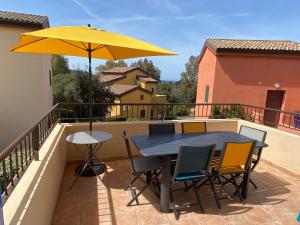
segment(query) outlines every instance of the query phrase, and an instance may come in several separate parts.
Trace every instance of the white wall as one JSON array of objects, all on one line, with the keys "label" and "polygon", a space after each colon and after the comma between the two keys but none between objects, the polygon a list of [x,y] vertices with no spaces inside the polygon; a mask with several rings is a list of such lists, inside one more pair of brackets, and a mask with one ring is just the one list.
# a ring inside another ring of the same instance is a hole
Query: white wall
[{"label": "white wall", "polygon": [[245,125],[251,127],[266,131],[267,132],[266,141],[265,141],[269,146],[263,149],[262,158],[270,162],[287,170],[300,175],[300,165],[299,161],[300,157],[300,135],[293,134],[283,131],[270,127],[250,122],[243,120],[238,120],[238,130],[241,125]]},{"label": "white wall", "polygon": [[43,55],[23,53],[12,53],[8,50],[15,46],[19,39],[19,35],[23,32],[29,32],[33,28],[16,27],[0,25],[0,149],[7,145],[25,130],[31,126],[44,115],[52,105],[52,90],[49,79],[49,70],[51,70],[51,55]]}]

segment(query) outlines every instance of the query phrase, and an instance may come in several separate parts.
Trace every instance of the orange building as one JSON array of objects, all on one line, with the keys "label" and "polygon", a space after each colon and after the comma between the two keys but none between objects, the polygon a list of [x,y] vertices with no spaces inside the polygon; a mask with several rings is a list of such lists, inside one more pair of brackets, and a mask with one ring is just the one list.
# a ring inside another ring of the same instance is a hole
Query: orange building
[{"label": "orange building", "polygon": [[300,44],[292,41],[249,40],[219,39],[207,39],[200,55],[197,89],[197,103],[238,103],[284,110],[294,112],[300,111]]}]

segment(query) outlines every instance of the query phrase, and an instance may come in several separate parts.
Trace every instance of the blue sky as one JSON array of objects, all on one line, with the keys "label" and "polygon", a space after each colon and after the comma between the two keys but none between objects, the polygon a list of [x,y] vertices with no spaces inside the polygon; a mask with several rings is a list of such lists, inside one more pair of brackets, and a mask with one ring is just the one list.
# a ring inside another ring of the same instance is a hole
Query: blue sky
[{"label": "blue sky", "polygon": [[[47,15],[51,26],[68,25],[85,25],[89,23],[95,27],[137,38],[176,52],[179,56],[157,57],[150,57],[162,71],[161,80],[178,80],[190,55],[198,55],[206,38],[230,38],[253,39],[277,39],[292,40],[300,42],[300,1],[278,0],[167,0],[50,0],[46,1],[36,0],[11,0],[7,1],[1,0],[1,10]],[[87,62],[85,58],[70,57],[70,66],[84,66]],[[93,60],[93,67],[104,62],[101,60]],[[134,60],[128,60],[129,64]]]}]

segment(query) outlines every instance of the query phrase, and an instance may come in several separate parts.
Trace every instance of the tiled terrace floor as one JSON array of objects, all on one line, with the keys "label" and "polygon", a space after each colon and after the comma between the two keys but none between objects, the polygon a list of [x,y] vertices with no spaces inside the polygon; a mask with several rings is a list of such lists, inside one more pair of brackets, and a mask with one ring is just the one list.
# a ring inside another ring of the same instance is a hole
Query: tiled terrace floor
[{"label": "tiled terrace floor", "polygon": [[[67,190],[74,177],[74,171],[75,165],[71,164],[67,166],[64,177],[53,220],[53,225],[94,225],[98,224],[109,225],[160,225],[183,224],[187,225],[218,224],[297,224],[296,219],[297,215],[300,211],[300,180],[277,169],[266,163],[260,163],[257,170],[252,176],[259,188],[255,191],[251,185],[250,187],[248,200],[242,205],[237,198],[222,200],[222,209],[218,209],[208,186],[201,187],[200,192],[206,212],[203,215],[196,207],[182,214],[179,221],[176,221],[172,213],[162,214],[159,210],[159,201],[152,192],[146,191],[144,195],[140,197],[140,205],[128,207],[126,205],[130,198],[130,192],[123,190],[130,178],[130,170],[128,160],[121,160],[119,161],[107,162],[108,169],[108,173],[103,176],[103,180],[106,187],[95,177],[85,178],[80,178],[78,182],[69,193]],[[175,201],[179,201],[190,199],[194,202],[194,196],[192,192],[175,192],[174,197]],[[224,188],[217,187],[220,194],[232,193],[233,188],[229,185]],[[141,183],[136,185],[140,187]]]}]

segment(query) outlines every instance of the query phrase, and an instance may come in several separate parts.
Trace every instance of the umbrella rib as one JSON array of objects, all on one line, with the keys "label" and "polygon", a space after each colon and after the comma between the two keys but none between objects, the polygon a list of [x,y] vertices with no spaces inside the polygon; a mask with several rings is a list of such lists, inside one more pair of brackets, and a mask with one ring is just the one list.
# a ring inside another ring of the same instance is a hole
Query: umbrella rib
[{"label": "umbrella rib", "polygon": [[111,55],[113,58],[113,60],[116,60],[116,58],[112,53],[112,52],[108,50],[108,51]]},{"label": "umbrella rib", "polygon": [[81,49],[85,51],[89,50],[87,49],[85,49],[76,45],[61,39],[57,39],[59,40],[70,45]]},{"label": "umbrella rib", "polygon": [[87,50],[88,48],[82,41],[81,43]]},{"label": "umbrella rib", "polygon": [[11,51],[13,51],[17,49],[21,48],[34,43],[48,38],[49,37],[44,37],[42,38],[41,38],[37,40],[33,41],[29,43],[27,43],[25,44],[12,49]]},{"label": "umbrella rib", "polygon": [[101,45],[99,45],[90,51],[93,51],[91,52],[98,50],[107,46],[108,45],[99,44]]}]

